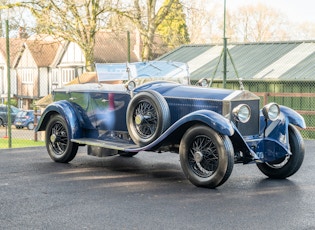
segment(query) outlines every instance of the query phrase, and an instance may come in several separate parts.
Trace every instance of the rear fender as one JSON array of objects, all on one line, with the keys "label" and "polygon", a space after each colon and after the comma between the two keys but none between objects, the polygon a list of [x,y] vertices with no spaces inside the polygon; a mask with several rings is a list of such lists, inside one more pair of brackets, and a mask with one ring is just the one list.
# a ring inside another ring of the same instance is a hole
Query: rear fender
[{"label": "rear fender", "polygon": [[53,103],[47,106],[39,121],[37,126],[36,127],[35,132],[42,131],[44,131],[50,120],[52,116],[59,114],[65,119],[69,133],[71,139],[78,138],[82,137],[82,131],[80,123],[84,122],[83,121],[82,117],[77,114],[76,111],[70,102],[63,100],[61,100]]}]

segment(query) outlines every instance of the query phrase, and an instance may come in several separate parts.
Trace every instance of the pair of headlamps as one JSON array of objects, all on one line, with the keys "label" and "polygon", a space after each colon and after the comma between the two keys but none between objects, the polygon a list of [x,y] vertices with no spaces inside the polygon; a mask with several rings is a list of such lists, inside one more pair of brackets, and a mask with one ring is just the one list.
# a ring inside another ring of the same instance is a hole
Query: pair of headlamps
[{"label": "pair of headlamps", "polygon": [[[244,123],[248,122],[251,116],[251,111],[250,107],[246,104],[240,104],[234,108],[232,112],[236,120],[242,123]],[[265,118],[265,119],[269,120],[274,121],[278,119],[280,114],[280,109],[278,104],[274,103],[269,103],[263,107],[262,112]]]}]

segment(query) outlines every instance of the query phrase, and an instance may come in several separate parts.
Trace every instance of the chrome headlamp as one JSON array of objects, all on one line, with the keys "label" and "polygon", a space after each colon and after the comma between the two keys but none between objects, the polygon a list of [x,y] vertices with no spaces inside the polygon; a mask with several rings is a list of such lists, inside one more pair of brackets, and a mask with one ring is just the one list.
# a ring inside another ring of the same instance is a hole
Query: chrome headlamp
[{"label": "chrome headlamp", "polygon": [[266,120],[267,119],[273,121],[277,120],[279,118],[280,112],[280,108],[278,104],[274,103],[270,103],[266,105],[265,105],[262,110],[262,112]]},{"label": "chrome headlamp", "polygon": [[209,80],[205,79],[207,78],[203,78],[199,80],[196,84],[198,86],[204,87],[208,87],[209,85]]},{"label": "chrome headlamp", "polygon": [[251,110],[249,106],[245,104],[241,104],[239,105],[233,109],[232,113],[233,113],[235,119],[240,122],[243,123],[244,123],[248,122],[251,116]]},{"label": "chrome headlamp", "polygon": [[132,91],[136,86],[136,85],[135,81],[131,80],[130,82],[129,80],[125,86],[127,89],[127,90]]}]

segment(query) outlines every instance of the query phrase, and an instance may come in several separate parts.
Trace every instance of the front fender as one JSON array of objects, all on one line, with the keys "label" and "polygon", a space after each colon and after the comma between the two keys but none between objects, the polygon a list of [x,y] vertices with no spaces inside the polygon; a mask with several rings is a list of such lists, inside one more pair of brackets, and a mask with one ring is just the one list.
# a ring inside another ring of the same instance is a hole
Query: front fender
[{"label": "front fender", "polygon": [[282,114],[283,113],[286,118],[287,116],[287,118],[289,122],[290,123],[304,129],[306,128],[306,125],[303,117],[298,113],[294,110],[288,107],[284,106],[280,106],[280,110]]},{"label": "front fender", "polygon": [[63,100],[55,102],[54,102],[46,107],[46,108],[43,114],[42,114],[37,126],[36,127],[35,132],[42,131],[44,131],[49,122],[50,118],[55,115],[59,114],[65,119],[69,132],[70,139],[79,138],[82,136],[81,131],[81,127],[80,122],[82,122],[83,121],[81,117],[76,113],[76,111],[70,102]]},{"label": "front fender", "polygon": [[188,114],[177,121],[172,125],[158,138],[147,146],[135,149],[125,149],[125,151],[130,152],[135,152],[139,151],[152,149],[173,133],[176,130],[188,123],[193,122],[198,122],[207,125],[217,132],[223,135],[232,136],[234,133],[234,128],[230,121],[221,115],[212,111],[206,110],[199,110]]},{"label": "front fender", "polygon": [[208,110],[199,110],[194,112],[193,112],[185,116],[176,122],[171,126],[175,128],[175,129],[184,124],[193,121],[198,121],[204,123],[210,127],[217,132],[223,135],[232,136],[234,133],[234,129],[230,121],[221,115],[215,112]]},{"label": "front fender", "polygon": [[260,135],[262,135],[266,137],[270,137],[284,143],[287,138],[288,128],[289,124],[291,124],[297,126],[301,128],[306,128],[306,125],[303,117],[298,113],[292,109],[285,106],[280,106],[280,114],[279,119],[278,119],[274,121],[266,121],[261,110],[260,115]]}]

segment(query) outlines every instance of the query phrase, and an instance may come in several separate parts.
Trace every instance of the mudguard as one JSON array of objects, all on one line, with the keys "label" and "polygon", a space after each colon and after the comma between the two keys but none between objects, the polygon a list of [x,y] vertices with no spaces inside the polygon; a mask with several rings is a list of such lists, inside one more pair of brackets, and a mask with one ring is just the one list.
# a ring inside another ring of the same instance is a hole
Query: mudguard
[{"label": "mudguard", "polygon": [[177,128],[185,123],[192,121],[199,121],[204,123],[210,127],[217,132],[223,135],[232,136],[234,133],[234,129],[230,121],[221,115],[215,112],[208,110],[198,110],[187,115],[180,119],[172,125],[172,128]]},{"label": "mudguard", "polygon": [[255,143],[256,147],[257,145],[256,153],[259,158],[264,162],[270,162],[284,157],[291,154],[290,150],[290,146],[288,132],[289,132],[288,128],[290,124],[297,126],[301,128],[307,128],[303,117],[298,113],[292,109],[285,106],[280,106],[280,110],[281,112],[278,120],[272,122],[268,121],[266,125],[265,120],[262,114],[260,118],[261,126],[260,135],[264,137]]},{"label": "mudguard", "polygon": [[69,135],[71,139],[78,138],[82,137],[82,131],[80,123],[84,122],[83,121],[82,117],[78,114],[76,112],[71,103],[65,100],[61,100],[61,101],[54,102],[46,107],[46,108],[39,121],[37,126],[35,130],[35,132],[42,131],[44,131],[52,115],[60,114],[65,120],[67,124],[67,127],[69,131]]},{"label": "mudguard", "polygon": [[303,117],[298,113],[292,109],[288,107],[280,105],[280,109],[281,113],[283,113],[286,118],[287,116],[287,118],[289,122],[290,123],[304,129],[306,128],[306,125]]},{"label": "mudguard", "polygon": [[284,144],[277,140],[268,137],[263,139],[259,142],[257,146],[256,153],[259,158],[262,162],[271,162],[284,157],[292,154],[290,151],[289,147],[289,143]]},{"label": "mudguard", "polygon": [[229,120],[225,118],[221,115],[212,111],[206,110],[199,110],[188,114],[177,121],[171,126],[158,138],[154,141],[148,145],[140,148],[125,149],[124,151],[129,152],[136,152],[144,150],[148,150],[159,144],[161,142],[176,130],[187,123],[192,122],[199,122],[203,123],[207,125],[217,132],[223,135],[231,136],[233,135],[235,130],[234,130],[233,126]]},{"label": "mudguard", "polygon": [[[231,137],[234,148],[235,151],[243,153],[245,159],[243,163],[248,163],[253,160],[260,163],[267,162],[271,162],[284,157],[291,154],[290,149],[288,131],[289,119],[281,113],[279,120],[269,123],[266,128],[261,135],[244,139],[235,127],[235,134]],[[237,143],[236,145],[233,143]]]}]

